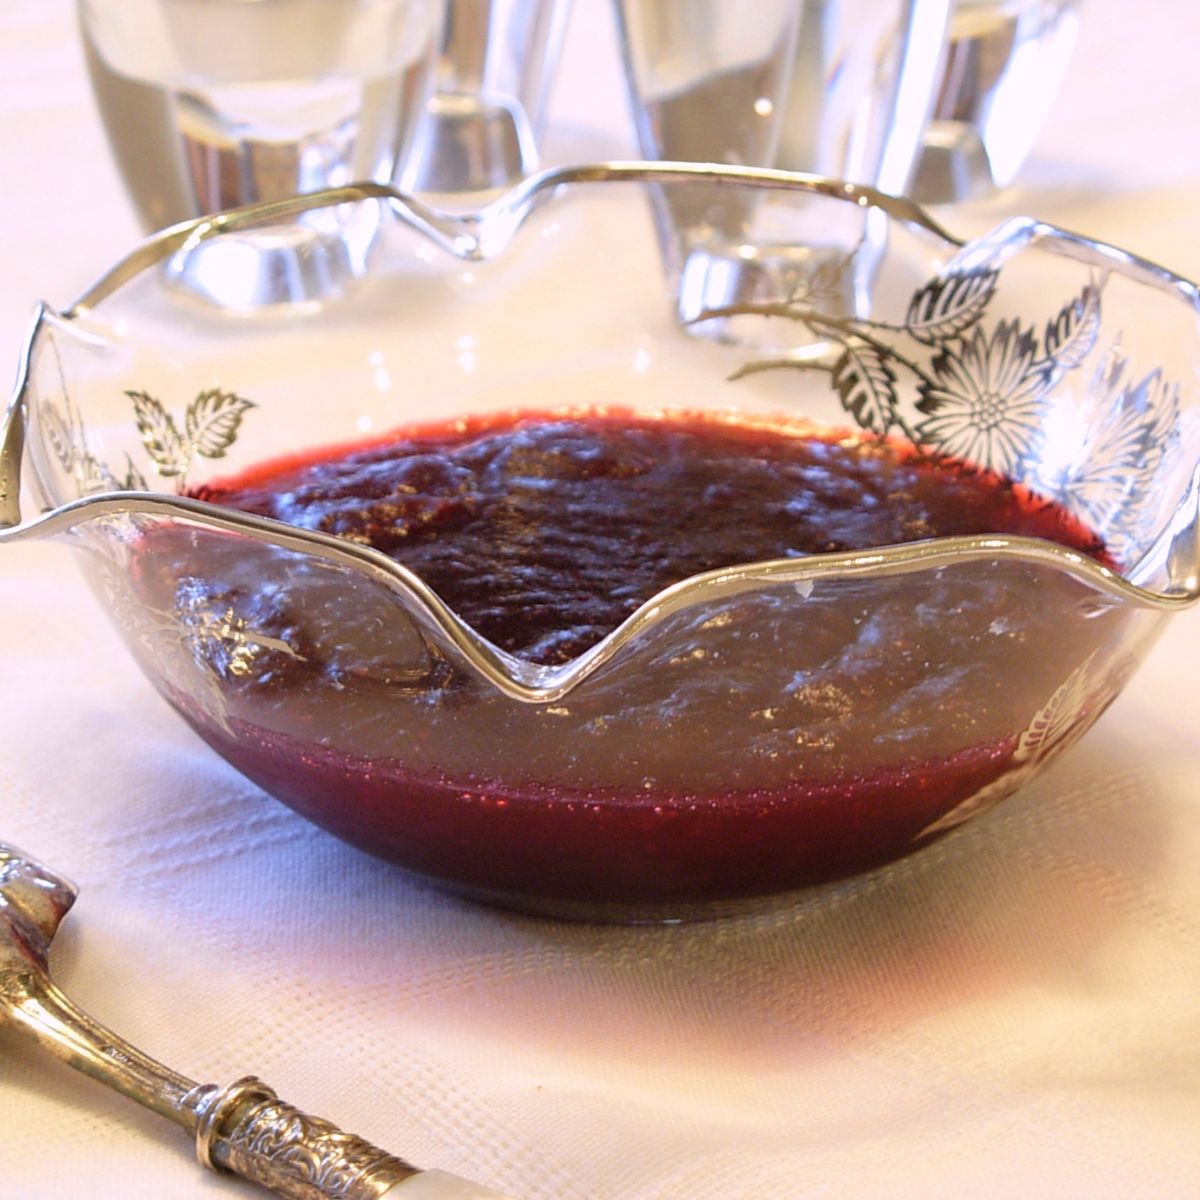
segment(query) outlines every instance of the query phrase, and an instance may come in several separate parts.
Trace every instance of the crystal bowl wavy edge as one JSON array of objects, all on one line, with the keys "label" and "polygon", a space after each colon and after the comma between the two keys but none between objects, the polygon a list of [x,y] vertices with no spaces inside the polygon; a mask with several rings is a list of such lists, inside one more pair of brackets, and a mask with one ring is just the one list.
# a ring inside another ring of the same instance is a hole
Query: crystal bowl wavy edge
[{"label": "crystal bowl wavy edge", "polygon": [[[190,222],[147,240],[66,311],[40,308],[22,360],[0,455],[0,541],[53,536],[71,544],[117,628],[155,687],[216,750],[265,789],[343,838],[468,895],[566,916],[646,919],[714,913],[877,866],[923,845],[1010,794],[1076,741],[1118,693],[1170,614],[1197,599],[1196,289],[1185,280],[1114,248],[1025,219],[964,245],[910,203],[835,181],[771,172],[664,164],[610,164],[544,172],[476,213],[449,215],[372,184]],[[998,474],[1065,509],[1106,541],[1115,568],[1053,542],[1010,536],[943,537],[855,552],[736,564],[674,583],[571,662],[539,667],[489,643],[415,574],[364,545],[196,500],[205,483],[262,461],[421,422],[485,413],[607,406],[615,397],[632,410],[712,409],[739,421],[849,427]],[[23,468],[45,512],[23,521],[18,492]],[[361,264],[337,246],[370,229]]]}]

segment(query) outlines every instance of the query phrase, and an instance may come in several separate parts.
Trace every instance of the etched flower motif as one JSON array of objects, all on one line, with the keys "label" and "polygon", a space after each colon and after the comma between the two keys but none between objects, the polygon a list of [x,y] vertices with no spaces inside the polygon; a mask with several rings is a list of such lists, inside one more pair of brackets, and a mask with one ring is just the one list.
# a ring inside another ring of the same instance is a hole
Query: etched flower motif
[{"label": "etched flower motif", "polygon": [[1037,338],[1014,321],[1000,321],[989,338],[978,326],[954,344],[946,345],[932,359],[933,378],[920,381],[917,409],[927,416],[916,428],[921,441],[948,455],[981,465],[1004,475],[1013,476],[1038,435],[1043,399],[1053,377],[1050,363],[1039,358]]},{"label": "etched flower motif", "polygon": [[1067,397],[1047,412],[1037,458],[1030,465],[1030,485],[1097,531],[1122,558],[1154,527],[1155,502],[1166,499],[1157,483],[1171,469],[1179,443],[1179,386],[1166,380],[1158,368],[1135,382],[1127,378],[1128,361],[1116,351],[1099,368],[1081,402]]},{"label": "etched flower motif", "polygon": [[[1157,532],[1180,498],[1171,485],[1182,450],[1179,387],[1157,367],[1138,378],[1117,340],[1100,349],[1104,276],[1097,272],[1041,326],[1031,320],[1003,319],[991,327],[983,321],[999,289],[1000,267],[978,258],[974,265],[945,271],[913,291],[902,325],[818,312],[798,293],[788,305],[739,306],[737,311],[804,321],[813,332],[841,349],[822,364],[789,356],[747,364],[730,378],[786,367],[827,372],[841,406],[859,428],[878,436],[900,435],[924,450],[999,474],[1057,504],[1101,538],[1116,562],[1131,566],[1150,550]],[[1067,376],[1099,358],[1090,381],[1066,383]]]}]

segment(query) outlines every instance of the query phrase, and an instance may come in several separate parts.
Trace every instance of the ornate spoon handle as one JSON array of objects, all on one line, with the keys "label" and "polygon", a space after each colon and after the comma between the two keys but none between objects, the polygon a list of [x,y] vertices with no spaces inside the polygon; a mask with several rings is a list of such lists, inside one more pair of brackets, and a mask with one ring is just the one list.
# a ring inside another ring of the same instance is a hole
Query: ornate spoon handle
[{"label": "ornate spoon handle", "polygon": [[246,1077],[223,1089],[207,1086],[194,1093],[199,1117],[196,1130],[197,1155],[201,1162],[215,1170],[230,1172],[293,1200],[380,1200],[383,1196],[401,1200],[505,1200],[502,1194],[441,1171],[422,1171],[320,1118],[307,1115],[280,1099],[272,1089],[254,1077]]},{"label": "ornate spoon handle", "polygon": [[[321,1118],[310,1116],[278,1098],[274,1090],[255,1077],[246,1077],[226,1087],[199,1085],[156,1062],[90,1019],[38,971],[25,974],[23,1001],[6,1014],[16,1027],[69,1064],[194,1133],[198,1161],[217,1172],[234,1174],[290,1200],[399,1200],[507,1200],[500,1193],[443,1172],[423,1171]],[[0,971],[6,990],[15,978]]]},{"label": "ornate spoon handle", "polygon": [[309,1116],[283,1101],[260,1080],[248,1076],[224,1088],[198,1084],[150,1057],[109,1031],[72,1002],[50,979],[47,962],[50,941],[75,898],[74,886],[15,848],[0,842],[0,1024],[26,1036],[55,1057],[177,1124],[194,1137],[199,1162],[217,1171],[235,1174],[290,1200],[489,1200],[507,1200],[500,1193],[441,1171],[423,1171],[322,1119]]}]

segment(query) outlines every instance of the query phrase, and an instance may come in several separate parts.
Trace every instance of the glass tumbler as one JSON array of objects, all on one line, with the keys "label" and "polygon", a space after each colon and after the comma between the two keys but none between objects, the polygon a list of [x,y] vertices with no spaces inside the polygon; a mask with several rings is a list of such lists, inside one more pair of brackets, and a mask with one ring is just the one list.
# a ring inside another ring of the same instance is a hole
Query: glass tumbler
[{"label": "glass tumbler", "polygon": [[942,77],[913,189],[919,201],[933,203],[975,199],[1010,184],[1027,158],[1054,101],[1074,49],[1078,25],[1078,0],[955,0]]},{"label": "glass tumbler", "polygon": [[[648,159],[717,163],[813,173],[905,194],[914,169],[939,78],[950,8],[950,0],[759,0],[749,20],[746,5],[735,0],[614,0],[632,111],[642,153]],[[801,250],[785,246],[772,234],[761,196],[748,196],[749,208],[723,193],[692,191],[683,206],[667,197],[660,206],[660,237],[670,276],[682,271],[681,316],[687,322],[721,307],[788,292],[778,276],[791,276],[794,288],[839,289],[838,307],[844,307],[867,259],[880,253],[870,230],[864,244],[857,222],[850,231],[812,229]],[[714,231],[725,237],[727,253],[714,247]]]},{"label": "glass tumbler", "polygon": [[[271,201],[363,180],[389,182],[407,161],[433,84],[445,0],[78,0],[81,36],[94,96],[120,173],[145,227],[153,229],[249,203]],[[224,305],[236,307],[269,299],[310,299],[330,291],[347,272],[358,273],[374,234],[334,211],[312,220],[298,242],[228,247],[219,262],[179,261],[172,268],[191,286]]]},{"label": "glass tumbler", "polygon": [[447,0],[436,86],[411,173],[402,180],[415,190],[446,195],[470,195],[510,186],[536,169],[549,92],[570,7],[570,0]]}]

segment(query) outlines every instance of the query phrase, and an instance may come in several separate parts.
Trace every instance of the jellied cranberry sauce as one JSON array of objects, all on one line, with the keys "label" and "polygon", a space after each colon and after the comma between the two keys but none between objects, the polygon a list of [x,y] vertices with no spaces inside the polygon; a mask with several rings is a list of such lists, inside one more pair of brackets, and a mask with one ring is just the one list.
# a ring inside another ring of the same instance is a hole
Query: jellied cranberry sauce
[{"label": "jellied cranberry sauce", "polygon": [[218,503],[368,544],[413,569],[475,628],[504,649],[541,663],[564,663],[602,637],[660,589],[697,573],[741,563],[872,547],[956,534],[1005,533],[1049,538],[1100,557],[1102,545],[1056,506],[1034,502],[998,477],[934,466],[881,441],[786,435],[776,426],[757,427],[693,414],[681,419],[581,416],[557,420],[486,419],[400,435],[370,447],[260,469],[202,493]]},{"label": "jellied cranberry sauce", "polygon": [[[240,662],[215,642],[206,667],[226,696],[219,720],[185,688],[167,691],[206,739],[253,780],[340,836],[419,871],[495,896],[672,903],[767,892],[844,875],[906,853],[926,826],[1010,768],[1019,734],[1037,709],[1106,632],[1105,619],[1074,619],[1087,589],[1054,571],[999,561],[899,576],[769,588],[703,600],[636,638],[616,659],[554,704],[522,704],[480,681],[379,586],[219,534],[148,537],[140,575],[143,595],[157,607],[227,618],[251,637]],[[367,543],[409,567],[464,619],[503,650],[542,664],[563,664],[593,645],[660,589],[695,574],[737,564],[960,534],[1014,534],[1047,538],[1102,559],[1102,545],[1061,510],[996,477],[928,459],[886,442],[694,414],[655,417],[595,411],[550,417],[508,415],[399,432],[386,440],[266,465],[198,492],[214,502]]]}]

